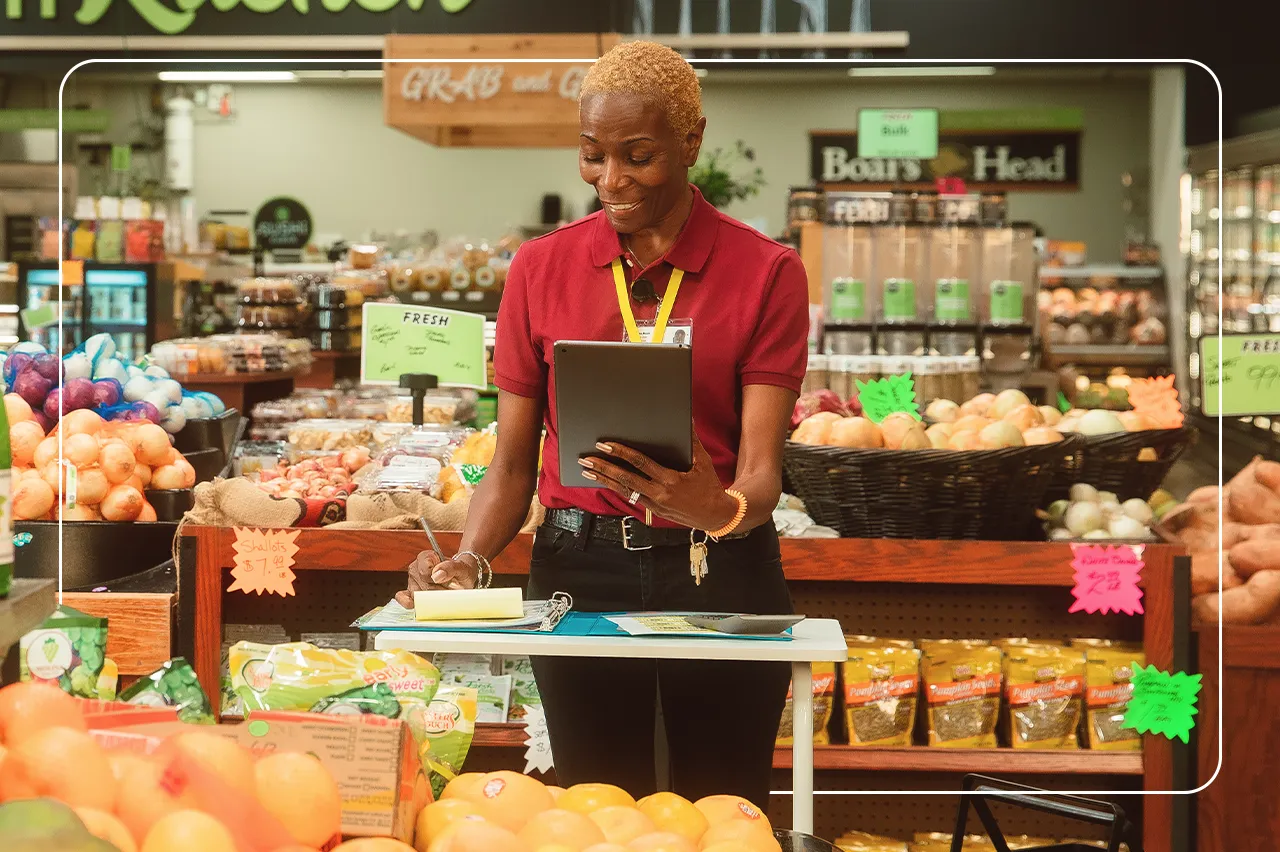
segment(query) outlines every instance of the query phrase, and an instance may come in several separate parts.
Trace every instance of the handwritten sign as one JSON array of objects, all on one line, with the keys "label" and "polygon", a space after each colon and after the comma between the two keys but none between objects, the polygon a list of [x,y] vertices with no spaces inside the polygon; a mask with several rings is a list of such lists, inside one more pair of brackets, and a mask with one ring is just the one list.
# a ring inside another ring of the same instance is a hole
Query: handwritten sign
[{"label": "handwritten sign", "polygon": [[890,376],[865,383],[857,380],[858,401],[866,417],[877,423],[882,422],[890,413],[901,412],[908,413],[917,420],[921,420],[914,390],[914,384],[910,373]]},{"label": "handwritten sign", "polygon": [[1144,564],[1142,559],[1143,545],[1094,545],[1072,544],[1075,587],[1071,590],[1076,599],[1068,612],[1104,613],[1121,612],[1131,615],[1143,613],[1141,600],[1143,593],[1138,587],[1138,580]]},{"label": "handwritten sign", "polygon": [[1170,673],[1161,671],[1152,666],[1145,668],[1134,662],[1132,682],[1133,692],[1121,726],[1142,733],[1159,734],[1188,743],[1190,730],[1194,727],[1199,693],[1201,689],[1202,674],[1189,675],[1184,672]]},{"label": "handwritten sign", "polygon": [[1177,390],[1174,386],[1175,377],[1171,375],[1165,377],[1143,378],[1132,379],[1128,389],[1128,399],[1134,411],[1144,415],[1154,423],[1157,428],[1166,429],[1178,428],[1183,424],[1184,418]]},{"label": "handwritten sign", "polygon": [[370,384],[398,384],[400,375],[406,373],[425,373],[435,375],[440,385],[484,389],[487,385],[485,358],[485,317],[481,314],[437,308],[385,303],[365,303],[363,310],[361,365],[361,381]]},{"label": "handwritten sign", "polygon": [[257,594],[270,593],[286,597],[296,594],[293,583],[295,578],[292,568],[298,548],[295,542],[300,530],[272,529],[253,529],[236,527],[232,574],[234,581],[226,590]]},{"label": "handwritten sign", "polygon": [[1202,410],[1208,416],[1226,416],[1268,414],[1280,414],[1280,335],[1249,335],[1200,338],[1200,360],[1203,385]]},{"label": "handwritten sign", "polygon": [[548,773],[554,766],[547,723],[542,706],[524,705],[526,728],[526,746],[524,775],[533,771]]},{"label": "handwritten sign", "polygon": [[896,158],[931,159],[938,156],[938,111],[934,109],[860,109],[858,115],[857,153],[860,158]]}]

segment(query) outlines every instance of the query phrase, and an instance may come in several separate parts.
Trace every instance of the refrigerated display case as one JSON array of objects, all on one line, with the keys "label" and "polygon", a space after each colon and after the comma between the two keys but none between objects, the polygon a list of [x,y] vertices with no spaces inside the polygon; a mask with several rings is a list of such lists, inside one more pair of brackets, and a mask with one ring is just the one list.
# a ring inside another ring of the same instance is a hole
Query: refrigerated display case
[{"label": "refrigerated display case", "polygon": [[[1187,363],[1179,366],[1186,370],[1191,417],[1202,430],[1217,435],[1219,418],[1203,416],[1203,387],[1199,351],[1201,337],[1219,334],[1219,311],[1222,335],[1280,333],[1280,129],[1225,141],[1221,147],[1221,173],[1217,143],[1188,151],[1188,189],[1184,193],[1184,244],[1187,280]],[[1222,418],[1224,476],[1256,454],[1280,458],[1280,421],[1272,416]]]}]

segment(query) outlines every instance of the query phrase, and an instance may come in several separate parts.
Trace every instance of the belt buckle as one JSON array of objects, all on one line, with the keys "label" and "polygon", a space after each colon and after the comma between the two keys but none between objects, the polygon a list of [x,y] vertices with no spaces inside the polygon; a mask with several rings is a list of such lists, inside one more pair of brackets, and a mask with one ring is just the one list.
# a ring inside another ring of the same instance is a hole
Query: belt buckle
[{"label": "belt buckle", "polygon": [[630,516],[624,516],[621,521],[621,528],[622,542],[624,550],[636,552],[640,551],[644,551],[652,549],[652,544],[641,547],[633,547],[631,544],[631,523],[635,520]]}]

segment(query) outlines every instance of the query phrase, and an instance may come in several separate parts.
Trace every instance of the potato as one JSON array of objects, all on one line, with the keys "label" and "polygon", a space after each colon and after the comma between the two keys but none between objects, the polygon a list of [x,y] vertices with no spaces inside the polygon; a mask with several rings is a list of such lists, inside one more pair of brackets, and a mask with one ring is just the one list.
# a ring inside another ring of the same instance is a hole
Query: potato
[{"label": "potato", "polygon": [[1186,499],[1185,503],[1210,503],[1217,504],[1219,497],[1219,488],[1216,486],[1205,486],[1196,489],[1191,492]]},{"label": "potato", "polygon": [[1191,582],[1193,595],[1216,593],[1218,589],[1218,569],[1220,564],[1222,569],[1222,588],[1229,589],[1242,585],[1243,579],[1235,572],[1229,559],[1224,556],[1220,558],[1219,552],[1215,549],[1191,553]]},{"label": "potato", "polygon": [[1227,516],[1233,520],[1253,525],[1280,523],[1280,494],[1275,493],[1251,478],[1245,481],[1234,483],[1230,488],[1227,500]]},{"label": "potato", "polygon": [[1272,570],[1280,571],[1280,540],[1265,538],[1254,538],[1236,544],[1227,552],[1231,566],[1239,576],[1246,579],[1261,571]]},{"label": "potato", "polygon": [[1280,495],[1280,462],[1268,461],[1259,461],[1254,471],[1254,477],[1257,482],[1275,493]]},{"label": "potato", "polygon": [[1267,570],[1256,573],[1244,585],[1224,591],[1221,595],[1214,593],[1199,596],[1193,600],[1193,613],[1201,624],[1215,623],[1220,617],[1224,623],[1239,624],[1259,624],[1274,616],[1280,608],[1280,571]]}]

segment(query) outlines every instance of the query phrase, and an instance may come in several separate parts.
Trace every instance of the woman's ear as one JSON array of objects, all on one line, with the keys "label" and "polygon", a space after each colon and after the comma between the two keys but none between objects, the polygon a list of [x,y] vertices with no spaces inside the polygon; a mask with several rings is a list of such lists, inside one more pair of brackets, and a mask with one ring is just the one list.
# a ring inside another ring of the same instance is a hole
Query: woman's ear
[{"label": "woman's ear", "polygon": [[685,156],[683,165],[688,168],[692,168],[697,162],[704,136],[706,121],[705,116],[700,118],[685,138]]}]

